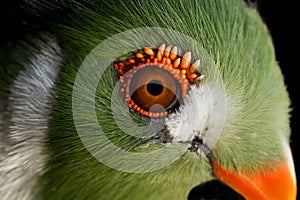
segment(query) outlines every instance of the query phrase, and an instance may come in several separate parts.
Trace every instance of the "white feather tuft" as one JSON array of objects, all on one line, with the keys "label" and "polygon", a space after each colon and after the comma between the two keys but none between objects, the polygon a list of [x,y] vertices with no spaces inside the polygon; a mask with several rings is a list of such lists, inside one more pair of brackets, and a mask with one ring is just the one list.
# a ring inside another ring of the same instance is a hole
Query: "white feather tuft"
[{"label": "white feather tuft", "polygon": [[192,86],[188,94],[185,98],[183,103],[177,111],[169,116],[166,120],[166,124],[170,132],[173,137],[173,141],[182,142],[192,141],[194,138],[196,136],[203,140],[204,143],[211,148],[214,146],[222,130],[224,124],[226,107],[226,102],[225,93],[223,89],[220,85],[216,85],[213,87],[209,87],[204,84],[199,86]]}]

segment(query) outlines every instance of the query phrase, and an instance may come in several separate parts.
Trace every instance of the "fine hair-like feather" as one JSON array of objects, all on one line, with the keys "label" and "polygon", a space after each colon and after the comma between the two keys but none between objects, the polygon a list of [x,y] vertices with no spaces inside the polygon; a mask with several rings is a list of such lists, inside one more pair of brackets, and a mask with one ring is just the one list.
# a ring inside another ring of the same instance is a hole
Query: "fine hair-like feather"
[{"label": "fine hair-like feather", "polygon": [[[213,148],[214,154],[222,165],[230,169],[253,172],[262,166],[270,168],[282,159],[281,144],[281,134],[288,141],[290,132],[289,125],[289,100],[275,56],[270,36],[267,29],[255,9],[238,0],[166,1],[127,0],[105,1],[100,0],[52,1],[34,1],[25,1],[25,9],[39,18],[49,20],[44,26],[57,40],[45,42],[51,46],[59,43],[63,51],[46,52],[46,60],[53,57],[54,63],[50,61],[45,68],[48,79],[42,79],[35,87],[51,91],[59,72],[59,81],[54,90],[53,107],[47,104],[53,100],[47,95],[46,99],[33,99],[46,107],[38,118],[46,119],[42,124],[36,124],[47,137],[42,136],[43,145],[37,144],[38,151],[43,151],[48,154],[41,163],[45,170],[37,176],[40,171],[40,167],[32,177],[38,178],[33,189],[36,198],[63,199],[185,199],[192,188],[200,183],[213,179],[208,161],[188,152],[165,168],[156,171],[144,173],[127,173],[113,169],[101,163],[92,156],[82,143],[77,133],[72,114],[72,94],[75,79],[82,63],[91,50],[108,38],[118,33],[143,27],[159,27],[178,31],[199,42],[212,60],[215,68],[205,68],[206,83],[214,89],[216,77],[214,73],[218,73],[224,87],[226,98],[226,109],[224,125],[217,142]],[[129,151],[146,152],[168,144],[154,144],[147,140],[124,133],[116,124],[111,106],[113,90],[118,80],[116,73],[112,67],[103,74],[95,95],[88,89],[88,76],[86,88],[82,88],[82,93],[86,100],[95,99],[98,120],[107,136],[116,144]],[[173,123],[197,114],[191,115],[186,106],[195,104],[194,100],[201,100],[191,93],[183,106],[167,119]],[[130,118],[140,126],[148,124],[149,120],[131,111]],[[43,69],[33,64],[33,67],[25,66],[24,75],[19,75],[19,79],[29,80],[32,72],[25,70]],[[122,120],[126,126],[128,118],[122,117],[125,110],[121,99],[115,104]],[[189,50],[198,55],[202,52],[194,46],[182,45],[183,50]],[[89,117],[82,114],[83,124],[93,130],[93,125],[88,122]],[[64,67],[58,72],[61,61],[61,54],[65,58]],[[11,88],[12,96],[25,92]],[[149,149],[136,149],[144,144],[151,144]],[[160,42],[172,41],[176,36],[168,35],[169,39]],[[131,128],[132,133],[138,134],[140,129]],[[172,130],[169,125],[169,132],[176,132],[177,126]],[[37,59],[45,57],[36,52]],[[13,85],[22,83],[17,78]],[[194,126],[201,126],[201,130],[205,130],[201,123]],[[58,13],[58,17],[52,15],[52,11]],[[133,36],[134,39],[139,40],[139,36]],[[7,102],[14,103],[14,98]],[[194,94],[202,94],[196,90]],[[203,137],[208,137],[203,131]],[[128,41],[123,41],[126,46]]]}]

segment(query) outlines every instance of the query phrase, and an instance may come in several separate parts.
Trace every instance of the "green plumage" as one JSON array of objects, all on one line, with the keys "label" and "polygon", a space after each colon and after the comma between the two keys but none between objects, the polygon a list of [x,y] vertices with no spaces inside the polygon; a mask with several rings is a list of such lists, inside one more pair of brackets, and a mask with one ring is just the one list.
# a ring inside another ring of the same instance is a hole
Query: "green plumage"
[{"label": "green plumage", "polygon": [[[56,94],[49,130],[48,141],[45,145],[43,154],[47,155],[46,171],[40,177],[34,192],[36,199],[186,199],[190,190],[197,185],[213,178],[209,163],[206,158],[200,159],[193,153],[187,151],[182,157],[163,169],[146,173],[126,173],[108,167],[101,163],[90,154],[83,145],[75,129],[72,112],[72,98],[73,84],[80,66],[90,51],[100,43],[113,35],[127,30],[144,27],[160,27],[178,31],[190,37],[200,43],[213,60],[223,82],[226,94],[226,116],[223,129],[219,139],[213,150],[214,154],[220,163],[226,167],[240,171],[252,171],[262,167],[271,167],[282,159],[280,139],[281,134],[288,139],[290,134],[289,125],[289,101],[281,73],[275,58],[271,39],[266,27],[255,9],[238,0],[165,1],[148,1],[144,0],[130,1],[71,1],[68,13],[63,20],[54,19],[49,25],[49,31],[57,37],[64,52],[64,66],[59,75],[59,81],[55,90]],[[168,144],[152,144],[151,141],[132,137],[121,131],[115,124],[111,108],[111,99],[112,91],[118,79],[116,71],[111,67],[104,74],[98,85],[96,97],[87,95],[86,98],[96,98],[97,115],[104,132],[118,145],[130,151],[150,151]],[[48,10],[55,9],[60,6],[63,10],[64,5],[42,1],[34,1],[29,3],[36,13],[44,13]],[[148,123],[148,119],[132,112],[132,117],[136,123],[142,125]],[[208,82],[213,84],[213,74],[207,67],[205,77],[212,77]],[[136,149],[137,146],[145,145],[150,144],[149,149]],[[192,53],[199,51],[195,47],[189,46]],[[120,97],[120,104],[124,103]],[[120,111],[125,108],[120,106]]]}]

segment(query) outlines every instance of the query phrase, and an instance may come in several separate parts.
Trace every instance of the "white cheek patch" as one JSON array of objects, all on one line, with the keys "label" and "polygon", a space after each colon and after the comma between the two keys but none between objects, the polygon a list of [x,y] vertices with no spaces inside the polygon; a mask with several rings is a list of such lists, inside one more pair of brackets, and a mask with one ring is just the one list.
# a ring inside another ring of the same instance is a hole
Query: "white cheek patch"
[{"label": "white cheek patch", "polygon": [[50,119],[50,114],[52,110],[53,90],[61,66],[63,61],[61,49],[57,44],[56,40],[47,36],[42,36],[42,40],[35,41],[40,48],[39,50],[29,48],[30,58],[30,62],[24,65],[24,69],[17,77],[12,84],[6,110],[0,114],[0,144],[0,199],[32,199],[31,193],[34,188],[39,174],[43,171],[46,160],[45,156],[42,152],[48,129],[48,123]]},{"label": "white cheek patch", "polygon": [[202,140],[208,147],[212,148],[215,144],[223,128],[224,123],[225,119],[226,103],[226,99],[224,89],[220,85],[216,85],[213,87],[203,84],[204,85],[197,86],[193,85],[185,98],[183,103],[176,112],[168,116],[166,120],[166,125],[169,131],[171,136],[173,136],[173,141],[178,142],[185,142],[192,141],[196,137]]}]

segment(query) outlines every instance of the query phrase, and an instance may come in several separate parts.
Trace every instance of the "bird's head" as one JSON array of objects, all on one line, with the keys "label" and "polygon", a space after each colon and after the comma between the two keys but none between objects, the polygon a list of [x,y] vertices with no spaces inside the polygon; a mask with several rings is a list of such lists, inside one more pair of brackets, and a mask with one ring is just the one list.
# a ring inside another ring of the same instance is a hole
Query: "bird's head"
[{"label": "bird's head", "polygon": [[[38,143],[42,148],[39,153],[44,155],[42,168],[38,175],[35,193],[36,197],[74,199],[206,199],[208,191],[213,191],[212,198],[292,200],[296,199],[296,183],[292,157],[289,147],[289,100],[280,70],[276,62],[270,35],[255,9],[238,0],[184,1],[84,1],[77,0],[63,4],[33,1],[25,4],[41,16],[49,10],[68,11],[64,19],[54,18],[49,26],[50,34],[42,34],[37,46],[46,60],[33,54],[29,60],[35,70],[40,64],[48,72],[38,69],[35,75],[47,79],[36,79],[32,73],[23,73],[16,83],[14,93],[21,93],[17,86],[25,83],[43,93],[49,88],[51,95],[45,97],[51,106],[37,103],[28,96],[28,105],[35,105],[32,117],[40,116],[34,110],[46,110],[47,117],[46,134],[42,144]],[[46,66],[56,65],[55,71]],[[13,93],[12,102],[19,97]],[[21,108],[12,104],[12,110]]]}]

